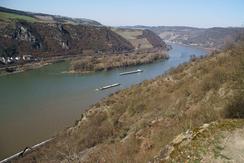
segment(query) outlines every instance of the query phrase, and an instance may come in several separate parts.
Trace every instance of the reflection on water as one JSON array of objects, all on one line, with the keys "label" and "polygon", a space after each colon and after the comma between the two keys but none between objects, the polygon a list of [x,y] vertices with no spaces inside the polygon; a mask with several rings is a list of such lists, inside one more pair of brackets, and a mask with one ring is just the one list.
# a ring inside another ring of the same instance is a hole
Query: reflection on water
[{"label": "reflection on water", "polygon": [[[100,72],[82,75],[80,74],[66,74],[60,73],[68,69],[68,63],[59,63],[47,66],[36,70],[0,77],[0,156],[0,160],[23,149],[27,146],[31,146],[55,135],[58,131],[63,129],[68,126],[73,125],[75,121],[80,118],[80,114],[90,105],[95,103],[102,98],[120,89],[126,88],[134,84],[142,82],[143,80],[150,79],[162,74],[169,69],[189,60],[191,55],[199,56],[206,54],[206,51],[200,49],[178,45],[173,45],[173,48],[170,52],[170,58],[165,61],[160,61],[150,64],[131,67],[104,72]],[[120,83],[120,86],[102,91],[95,91],[96,88],[113,83]],[[143,73],[132,74],[132,75],[119,76],[119,72],[135,70],[136,69],[142,69]]]}]

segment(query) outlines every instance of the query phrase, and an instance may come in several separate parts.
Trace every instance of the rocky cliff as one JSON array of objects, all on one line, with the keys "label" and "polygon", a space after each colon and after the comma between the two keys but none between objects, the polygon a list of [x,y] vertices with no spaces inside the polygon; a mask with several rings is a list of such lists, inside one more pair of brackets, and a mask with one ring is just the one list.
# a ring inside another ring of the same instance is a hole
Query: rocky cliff
[{"label": "rocky cliff", "polygon": [[0,56],[10,57],[13,56],[19,56],[29,54],[37,56],[43,56],[47,57],[59,55],[81,54],[83,50],[91,50],[96,53],[97,52],[120,52],[129,51],[134,49],[130,42],[125,39],[108,28],[93,20],[72,18],[47,14],[26,12],[0,7]]},{"label": "rocky cliff", "polygon": [[82,53],[82,50],[91,49],[95,51],[104,51],[119,52],[132,50],[133,46],[125,39],[112,31],[108,28],[103,26],[93,26],[79,25],[65,24],[41,23],[37,22],[33,23],[24,21],[19,21],[15,22],[1,22],[0,27],[0,43],[1,47],[0,56],[6,56],[19,55],[32,54],[38,56],[44,56],[65,55],[69,54]]}]

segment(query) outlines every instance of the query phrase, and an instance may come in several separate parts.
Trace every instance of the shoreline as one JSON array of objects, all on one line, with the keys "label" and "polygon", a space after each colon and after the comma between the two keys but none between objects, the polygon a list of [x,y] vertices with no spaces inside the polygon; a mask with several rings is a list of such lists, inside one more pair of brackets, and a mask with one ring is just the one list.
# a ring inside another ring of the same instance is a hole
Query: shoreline
[{"label": "shoreline", "polygon": [[[74,55],[70,56],[59,56],[51,58],[48,58],[48,59],[36,62],[26,63],[22,65],[17,65],[6,67],[4,67],[0,68],[0,78],[1,76],[10,75],[23,72],[27,71],[41,68],[48,65],[57,63],[67,61],[65,60],[70,60],[73,58],[71,57],[76,58],[81,56],[78,55]],[[15,67],[16,69],[16,71],[10,72],[5,71],[5,68],[9,68],[10,67]]]},{"label": "shoreline", "polygon": [[19,66],[21,65],[17,65],[16,68],[16,70],[12,72],[8,72],[4,70],[1,70],[0,73],[0,77],[3,76],[15,74],[27,71],[36,69],[41,68],[48,65],[52,64],[54,64],[50,62],[46,62],[42,63],[40,62],[36,62],[34,63],[30,63],[23,65]]},{"label": "shoreline", "polygon": [[208,52],[209,53],[213,52],[217,50],[218,50],[220,49],[209,48],[198,45],[193,45],[185,44],[177,42],[165,41],[166,43],[171,44],[181,45],[189,47],[191,47],[204,50]]},{"label": "shoreline", "polygon": [[22,155],[24,156],[24,154],[28,154],[28,153],[33,151],[34,150],[35,150],[43,145],[45,145],[45,144],[50,142],[56,138],[51,138],[46,140],[45,140],[41,142],[30,147],[26,147],[26,150],[21,151],[14,154],[2,160],[0,160],[0,163],[6,163],[14,159],[16,159]]}]

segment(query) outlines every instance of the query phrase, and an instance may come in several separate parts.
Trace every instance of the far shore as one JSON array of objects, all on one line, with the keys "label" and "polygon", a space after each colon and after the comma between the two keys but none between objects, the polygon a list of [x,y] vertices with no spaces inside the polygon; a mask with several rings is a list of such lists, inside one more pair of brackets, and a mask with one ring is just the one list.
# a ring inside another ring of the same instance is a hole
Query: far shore
[{"label": "far shore", "polygon": [[53,63],[45,62],[33,62],[35,63],[30,63],[22,65],[18,65],[14,68],[16,68],[16,70],[12,72],[8,72],[2,69],[1,71],[0,69],[0,76],[10,75],[23,72],[30,70],[36,69],[46,66],[50,64],[51,64]]},{"label": "far shore", "polygon": [[[8,72],[4,69],[8,67],[6,67],[0,68],[0,76],[10,75],[23,72],[30,70],[41,68],[48,65],[60,62],[67,60],[71,61],[71,66],[72,67],[68,70],[61,73],[72,74],[85,74],[92,73],[100,71],[107,71],[116,68],[132,66],[151,63],[161,59],[167,59],[168,56],[166,54],[168,52],[164,52],[165,54],[159,56],[153,55],[153,58],[150,58],[150,60],[145,61],[137,63],[129,63],[128,65],[128,60],[126,63],[122,63],[122,65],[111,65],[113,66],[106,65],[106,58],[105,60],[105,64],[106,66],[98,68],[99,69],[92,69],[90,68],[86,69],[80,68],[80,67],[76,69],[72,66],[77,65],[79,66],[82,62],[82,64],[86,64],[88,63],[83,61],[87,59],[84,57],[90,57],[95,58],[91,56],[70,55],[68,56],[58,56],[47,59],[44,61],[32,62],[21,65],[16,65],[12,66],[12,65],[8,66],[17,68],[12,72]],[[178,43],[174,43],[167,41],[166,40],[167,43],[176,44],[193,47],[205,50],[209,53],[216,51],[217,49],[203,47],[194,45],[190,45]],[[152,53],[151,52],[147,53],[147,54],[151,55]],[[108,56],[106,57],[111,57],[111,55],[107,55]],[[94,67],[96,66],[94,63]],[[105,54],[103,57],[106,56]]]},{"label": "far shore", "polygon": [[205,50],[209,53],[219,50],[219,49],[207,47],[204,47],[199,45],[185,44],[178,42],[173,42],[165,40],[163,40],[167,43],[170,44],[176,44],[183,45],[188,47],[192,47]]},{"label": "far shore", "polygon": [[[35,62],[32,62],[26,63],[22,65],[9,65],[8,67],[4,67],[0,68],[0,76],[10,75],[27,71],[35,69],[38,69],[48,65],[57,63],[72,59],[77,58],[78,55],[72,55],[68,56],[60,56],[54,57],[39,61]],[[7,68],[12,68],[16,69],[12,72],[7,72],[5,69]]]}]

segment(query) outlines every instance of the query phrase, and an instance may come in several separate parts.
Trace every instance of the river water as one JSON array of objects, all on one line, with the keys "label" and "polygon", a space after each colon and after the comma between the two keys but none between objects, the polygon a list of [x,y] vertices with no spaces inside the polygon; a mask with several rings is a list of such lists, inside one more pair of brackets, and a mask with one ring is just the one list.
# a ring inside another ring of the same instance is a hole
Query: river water
[{"label": "river water", "polygon": [[[182,45],[172,44],[173,49],[169,51],[170,59],[158,61],[151,64],[135,66],[126,68],[120,68],[105,72],[99,72],[82,75],[80,74],[63,74],[62,72],[68,69],[69,66],[67,62],[54,64],[38,69],[20,73],[0,77],[0,160],[22,150],[27,146],[31,146],[47,139],[54,135],[59,131],[74,124],[80,117],[81,113],[85,111],[90,105],[94,104],[102,98],[107,96],[112,93],[121,89],[127,88],[132,85],[142,82],[143,80],[152,79],[162,74],[171,68],[175,67],[182,63],[189,61],[191,55],[199,56],[208,54],[207,52],[201,49]],[[120,86],[102,91],[96,91],[94,89],[114,83],[120,83]],[[134,70],[137,69],[143,69],[142,73],[120,76],[119,75],[120,72]]]}]

